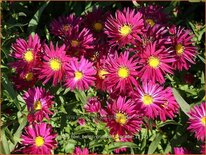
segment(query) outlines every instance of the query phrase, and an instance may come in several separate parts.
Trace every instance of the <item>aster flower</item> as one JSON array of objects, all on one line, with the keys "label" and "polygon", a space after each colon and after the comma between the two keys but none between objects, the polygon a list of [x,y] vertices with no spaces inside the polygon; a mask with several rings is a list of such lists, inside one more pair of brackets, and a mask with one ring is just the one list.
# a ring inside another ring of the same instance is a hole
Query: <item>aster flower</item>
[{"label": "aster flower", "polygon": [[138,84],[136,78],[138,74],[137,70],[136,72],[137,66],[137,60],[136,60],[132,57],[129,58],[129,52],[123,52],[125,53],[121,53],[119,57],[118,57],[117,53],[115,57],[110,57],[106,65],[106,69],[108,73],[106,76],[105,82],[108,90],[112,89],[116,91],[124,92],[127,90],[124,88],[132,88],[133,85],[137,86]]},{"label": "aster flower", "polygon": [[[189,70],[190,64],[194,64],[195,63],[194,60],[195,56],[197,53],[197,47],[194,46],[193,43],[192,39],[194,35],[190,33],[192,32],[190,31],[180,27],[173,27],[173,31],[174,31],[172,36],[171,37],[172,42],[173,54],[175,57],[175,59],[176,61],[172,63],[172,67],[181,71],[183,69]],[[170,31],[172,31],[171,29]]]},{"label": "aster flower", "polygon": [[206,144],[202,144],[201,148],[201,152],[202,154],[206,154]]},{"label": "aster flower", "polygon": [[165,92],[163,91],[163,87],[157,84],[155,84],[150,81],[151,82],[145,83],[143,83],[141,88],[140,86],[136,87],[136,90],[131,92],[132,97],[133,97],[137,104],[137,105],[141,110],[144,115],[148,117],[153,119],[158,116],[159,112],[161,109],[161,107],[159,107],[165,103],[165,101],[163,97]]},{"label": "aster flower", "polygon": [[145,21],[145,24],[147,24],[151,26],[152,27],[157,24],[167,24],[167,23],[169,20],[169,15],[164,12],[164,8],[163,6],[153,5],[147,5],[149,6],[145,6],[139,9],[141,10],[138,10],[142,13],[144,21]]},{"label": "aster flower", "polygon": [[25,71],[21,73],[18,73],[12,77],[12,82],[13,80],[14,84],[15,89],[20,90],[27,89],[33,87],[36,81],[36,75],[37,75],[34,71],[30,70],[32,71],[25,72]]},{"label": "aster flower", "polygon": [[71,88],[69,89],[74,90],[76,88],[82,90],[88,89],[90,87],[88,86],[93,86],[94,84],[96,71],[93,67],[93,63],[89,62],[88,60],[83,57],[82,56],[79,62],[76,58],[75,58],[71,60],[69,64],[67,65],[66,70],[67,70],[66,75],[66,81],[65,86]]},{"label": "aster flower", "polygon": [[198,105],[195,105],[189,112],[190,117],[189,118],[189,125],[188,129],[193,132],[195,133],[195,137],[199,140],[200,140],[204,141],[205,137],[206,125],[206,103],[205,102],[201,103],[198,107]]},{"label": "aster flower", "polygon": [[51,41],[50,44],[50,49],[45,43],[45,47],[44,50],[45,54],[43,57],[43,65],[38,68],[39,74],[39,79],[44,80],[43,82],[44,84],[48,82],[50,79],[54,79],[53,80],[52,84],[55,86],[58,82],[62,82],[65,72],[65,68],[67,63],[69,62],[69,58],[66,54],[65,49],[65,45],[63,45],[60,47],[56,46],[56,50],[53,45]]},{"label": "aster flower", "polygon": [[83,118],[78,118],[78,120],[77,121],[80,126],[86,125],[85,124],[85,119]]},{"label": "aster flower", "polygon": [[27,107],[28,111],[30,112],[28,116],[28,120],[29,122],[38,121],[42,121],[43,119],[44,118],[49,119],[49,115],[53,114],[49,109],[52,105],[54,102],[52,100],[53,96],[51,96],[44,88],[38,87],[34,87],[36,88],[31,88],[26,92],[24,94],[23,99],[25,100]]},{"label": "aster flower", "polygon": [[105,32],[111,40],[110,39],[110,44],[114,46],[117,45],[118,45],[121,47],[126,45],[127,44],[134,44],[135,42],[135,40],[141,42],[141,39],[139,35],[140,35],[144,24],[143,22],[142,15],[140,12],[137,12],[133,9],[125,8],[122,12],[118,10],[116,12],[114,18],[111,14],[110,18],[109,16],[105,24]]},{"label": "aster flower", "polygon": [[160,119],[160,120],[165,121],[166,121],[167,116],[168,117],[171,119],[175,118],[174,117],[174,114],[177,113],[178,113],[179,106],[176,101],[173,95],[172,90],[170,87],[169,87],[164,90],[165,94],[164,92],[164,96],[163,98],[165,102],[163,102],[165,103],[161,105],[161,110],[159,111]]},{"label": "aster flower", "polygon": [[101,40],[106,37],[106,36],[103,30],[105,26],[105,22],[107,18],[108,14],[108,12],[106,13],[103,12],[102,8],[98,7],[93,7],[92,12],[87,13],[84,18],[84,23],[83,21],[84,26],[90,30],[93,34],[93,36],[99,40]]},{"label": "aster flower", "polygon": [[107,103],[106,113],[106,117],[104,121],[108,124],[107,125],[110,129],[111,136],[116,134],[120,135],[133,134],[137,133],[140,130],[142,122],[141,120],[141,116],[137,110],[136,109],[136,104],[130,99],[127,100],[126,97],[123,97],[119,96],[117,100],[113,101]]},{"label": "aster flower", "polygon": [[81,149],[80,147],[76,147],[73,153],[73,155],[87,155],[91,154],[92,155],[96,155],[96,153],[91,153],[93,154],[89,153],[89,152],[88,148],[83,148]]},{"label": "aster flower", "polygon": [[173,74],[171,63],[175,61],[175,60],[171,55],[169,50],[160,48],[160,49],[156,46],[156,42],[152,43],[151,43],[146,46],[144,51],[141,52],[138,56],[139,56],[139,60],[138,63],[139,63],[138,67],[140,71],[139,72],[139,76],[142,82],[143,81],[150,81],[150,80],[155,83],[156,82],[163,83],[165,82],[164,75],[168,73]]},{"label": "aster flower", "polygon": [[[141,37],[142,37],[142,42],[143,48],[150,43],[156,42],[157,46],[163,48],[169,44],[171,44],[171,42],[169,36],[167,35],[168,31],[169,30],[165,27],[159,24],[155,24],[155,25],[151,27],[152,26],[146,26]],[[136,46],[138,47],[139,45],[137,42]]]},{"label": "aster flower", "polygon": [[174,154],[179,155],[189,154],[189,151],[186,149],[182,147],[176,147],[172,148],[174,149]]},{"label": "aster flower", "polygon": [[21,141],[23,146],[22,150],[24,154],[51,154],[51,152],[55,147],[56,149],[57,143],[55,139],[57,135],[52,132],[52,128],[51,125],[44,123],[37,124],[35,123],[31,125],[26,127],[25,126],[25,131],[22,135],[21,137],[22,141]]},{"label": "aster flower", "polygon": [[21,39],[17,39],[16,43],[13,44],[12,47],[13,52],[12,50],[11,56],[16,59],[16,62],[14,62],[10,63],[11,67],[15,68],[17,72],[21,73],[22,72],[26,72],[32,69],[37,66],[39,62],[39,58],[41,47],[39,36],[36,34],[34,34],[33,38],[31,34],[29,37],[27,42],[26,40],[19,38]]},{"label": "aster flower", "polygon": [[98,98],[96,97],[93,97],[89,98],[87,102],[84,106],[84,109],[87,111],[85,112],[94,113],[98,113],[101,109],[101,103],[100,103]]},{"label": "aster flower", "polygon": [[84,55],[88,56],[92,55],[94,47],[94,42],[93,44],[94,39],[92,35],[88,29],[84,28],[81,32],[79,28],[74,28],[72,34],[67,36],[66,35],[65,43],[67,46],[67,48],[68,54],[78,56]]},{"label": "aster flower", "polygon": [[77,17],[73,14],[66,16],[61,16],[57,19],[54,19],[50,25],[51,33],[63,39],[67,36],[69,36],[74,32],[72,32],[74,28],[78,28],[80,26],[82,19],[79,17]]}]

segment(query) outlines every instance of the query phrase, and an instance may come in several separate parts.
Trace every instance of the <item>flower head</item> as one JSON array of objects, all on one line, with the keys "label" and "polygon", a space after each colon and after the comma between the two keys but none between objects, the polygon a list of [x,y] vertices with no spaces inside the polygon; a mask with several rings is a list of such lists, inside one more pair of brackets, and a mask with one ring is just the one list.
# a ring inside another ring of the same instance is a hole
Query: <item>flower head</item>
[{"label": "flower head", "polygon": [[88,89],[90,87],[88,86],[93,86],[94,84],[96,71],[93,67],[93,63],[89,62],[88,60],[83,57],[82,56],[79,62],[76,58],[75,58],[71,60],[69,64],[67,65],[66,70],[67,70],[66,75],[66,81],[65,86],[70,88],[72,90],[76,88],[82,90]]},{"label": "flower head", "polygon": [[13,52],[12,50],[11,56],[16,59],[16,62],[14,62],[10,63],[11,67],[15,68],[18,73],[25,72],[26,72],[36,67],[39,63],[39,59],[41,47],[39,36],[36,33],[34,36],[30,35],[27,41],[23,39],[17,39],[16,44],[15,42],[12,46]]},{"label": "flower head", "polygon": [[163,91],[163,87],[162,87],[157,84],[155,84],[150,81],[151,82],[146,83],[142,83],[142,87],[140,86],[136,87],[136,90],[131,92],[132,96],[137,103],[137,104],[140,108],[143,114],[148,117],[153,119],[158,116],[159,112],[161,109],[161,107],[160,106],[164,104],[165,101],[163,97],[165,92]]},{"label": "flower head", "polygon": [[206,133],[206,103],[204,102],[202,103],[198,106],[199,105],[195,105],[189,112],[190,117],[189,118],[189,125],[188,129],[193,132],[195,133],[195,137],[199,140],[200,140],[204,141]]},{"label": "flower head", "polygon": [[57,85],[58,82],[62,82],[65,72],[65,68],[67,63],[69,62],[69,58],[66,54],[65,49],[65,45],[63,45],[60,47],[56,46],[56,50],[53,45],[51,41],[49,48],[46,44],[44,49],[45,54],[42,59],[43,59],[43,65],[38,68],[39,72],[39,76],[38,78],[42,80],[44,79],[44,84],[48,82],[51,79],[53,79],[52,85]]},{"label": "flower head", "polygon": [[53,114],[52,113],[49,109],[52,105],[54,102],[52,100],[53,96],[51,96],[44,88],[34,87],[36,88],[31,88],[26,92],[24,94],[23,99],[25,100],[27,107],[28,111],[30,112],[28,116],[28,120],[29,122],[38,121],[42,121],[44,117],[47,119],[49,119],[49,115]]},{"label": "flower head", "polygon": [[25,130],[24,135],[23,133],[21,137],[22,139],[22,145],[24,146],[22,150],[24,154],[51,154],[51,152],[55,147],[56,149],[57,143],[55,139],[57,135],[52,132],[52,126],[45,123],[35,124],[37,123],[35,123],[31,125],[26,127],[25,126]]},{"label": "flower head", "polygon": [[108,73],[107,75],[106,73],[105,83],[107,87],[108,90],[112,89],[115,91],[125,92],[127,90],[124,88],[132,88],[133,85],[137,86],[138,84],[136,79],[138,74],[137,70],[137,61],[132,57],[129,58],[129,52],[123,52],[125,53],[121,53],[119,57],[116,53],[116,56],[114,57],[110,57],[107,62],[106,66],[106,70]]},{"label": "flower head", "polygon": [[72,14],[68,16],[61,16],[57,19],[54,19],[51,24],[50,26],[51,32],[52,33],[58,37],[62,38],[63,39],[68,36],[69,36],[74,32],[72,32],[74,28],[79,27],[81,23],[82,19],[78,17],[77,17],[73,14]]},{"label": "flower head", "polygon": [[175,60],[170,54],[168,50],[160,48],[160,49],[156,46],[156,42],[152,43],[151,43],[146,46],[144,51],[143,51],[138,55],[139,57],[139,62],[138,60],[139,65],[138,66],[140,70],[139,73],[140,79],[143,81],[150,81],[150,80],[155,83],[156,82],[163,83],[165,82],[164,75],[168,73],[172,74],[173,73],[171,65],[171,63],[175,61]]},{"label": "flower head", "polygon": [[116,134],[121,135],[130,134],[134,134],[138,132],[140,130],[142,121],[141,120],[141,116],[137,110],[136,111],[136,106],[134,102],[130,99],[127,100],[126,97],[123,97],[119,96],[117,100],[112,101],[112,102],[107,104],[106,112],[106,116],[105,121],[110,129],[111,136]]},{"label": "flower head", "polygon": [[174,35],[171,36],[173,52],[174,57],[175,55],[175,60],[177,60],[172,63],[172,66],[176,69],[180,70],[184,69],[188,70],[190,66],[190,64],[194,64],[195,63],[194,60],[195,56],[197,53],[197,46],[196,48],[193,44],[194,42],[192,41],[193,35],[192,35],[190,30],[185,30],[184,28],[178,27],[174,27]]},{"label": "flower head", "polygon": [[83,55],[87,56],[92,55],[93,52],[92,51],[94,48],[94,42],[93,44],[94,39],[92,35],[89,30],[85,28],[82,30],[79,29],[79,28],[75,28],[77,29],[74,29],[71,35],[66,36],[65,43],[67,46],[67,48],[68,54],[72,55],[79,56],[79,57]]},{"label": "flower head", "polygon": [[169,87],[164,90],[165,94],[164,92],[164,96],[163,98],[165,102],[164,103],[164,104],[159,105],[161,106],[161,110],[159,111],[160,119],[160,120],[165,121],[166,121],[167,116],[168,117],[171,119],[173,119],[176,112],[177,114],[178,112],[179,106],[176,101],[173,95],[172,90],[170,87]]},{"label": "flower head", "polygon": [[89,151],[88,148],[85,148],[81,149],[80,147],[76,147],[74,151],[73,155],[89,155]]},{"label": "flower head", "polygon": [[126,8],[122,11],[117,10],[114,18],[111,14],[110,18],[109,16],[105,24],[105,32],[111,40],[110,39],[110,44],[114,46],[117,45],[118,45],[121,47],[126,45],[127,44],[131,43],[135,43],[135,40],[140,41],[141,41],[139,34],[143,33],[141,32],[144,24],[143,22],[142,15],[140,12],[137,12],[133,9],[132,9]]},{"label": "flower head", "polygon": [[84,105],[84,109],[87,111],[85,112],[96,113],[100,112],[101,108],[101,103],[100,103],[98,98],[96,97],[91,97],[93,98],[89,98],[87,102],[88,103]]},{"label": "flower head", "polygon": [[174,154],[176,155],[180,155],[189,154],[189,151],[186,149],[182,147],[174,147]]}]

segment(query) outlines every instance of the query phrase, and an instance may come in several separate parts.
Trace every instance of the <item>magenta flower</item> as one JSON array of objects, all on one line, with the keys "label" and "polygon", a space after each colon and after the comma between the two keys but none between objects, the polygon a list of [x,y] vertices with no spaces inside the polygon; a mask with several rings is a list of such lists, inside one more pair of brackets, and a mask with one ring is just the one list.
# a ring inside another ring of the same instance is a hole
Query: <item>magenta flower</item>
[{"label": "magenta flower", "polygon": [[143,15],[143,18],[146,24],[150,25],[152,27],[157,24],[167,24],[169,20],[169,18],[168,14],[165,13],[164,8],[163,6],[153,5],[147,5],[149,6],[145,6],[141,8],[140,7],[140,11]]},{"label": "magenta flower", "polygon": [[201,152],[202,154],[206,154],[206,144],[202,144],[201,148]]},{"label": "magenta flower", "polygon": [[86,112],[92,113],[96,113],[100,112],[101,108],[101,104],[98,98],[96,97],[92,97],[88,99],[87,104],[84,105],[84,110],[85,108]]},{"label": "magenta flower", "polygon": [[105,111],[106,111],[105,120],[104,120],[107,124],[107,125],[110,129],[110,131],[111,135],[115,135],[117,134],[119,135],[134,134],[138,132],[140,130],[142,122],[141,120],[141,116],[137,110],[136,105],[131,99],[128,99],[127,101],[126,97],[123,97],[119,96],[117,100],[111,101],[111,103],[107,103],[107,107]]},{"label": "magenta flower", "polygon": [[93,7],[92,12],[90,12],[85,15],[83,23],[85,27],[89,29],[92,33],[94,37],[98,40],[101,40],[106,37],[106,36],[103,30],[104,30],[105,24],[106,18],[107,20],[108,12],[106,13],[103,12],[102,8],[98,7]]},{"label": "magenta flower", "polygon": [[171,36],[172,42],[173,54],[175,57],[175,59],[176,61],[172,63],[172,66],[176,69],[180,70],[184,69],[188,70],[190,66],[190,64],[195,64],[194,59],[197,53],[197,47],[194,46],[193,43],[192,39],[194,35],[193,34],[192,35],[190,30],[185,30],[184,28],[178,27],[179,28],[175,27],[173,29],[174,33],[175,34]]},{"label": "magenta flower", "polygon": [[11,56],[16,59],[16,61],[11,63],[10,62],[11,67],[15,68],[18,73],[24,72],[24,73],[29,71],[30,70],[31,70],[39,64],[39,59],[41,47],[39,36],[36,33],[32,38],[32,35],[29,36],[28,41],[26,41],[23,39],[18,39],[17,38],[16,43],[15,42],[12,46],[13,52],[12,50]]},{"label": "magenta flower", "polygon": [[164,92],[165,92],[164,95],[163,100],[164,98],[164,104],[161,105],[161,110],[159,111],[160,119],[160,120],[165,121],[166,121],[167,117],[170,117],[168,118],[173,119],[175,114],[179,113],[178,112],[179,106],[175,99],[173,95],[172,89],[169,87],[165,89]]},{"label": "magenta flower", "polygon": [[165,101],[163,98],[163,96],[165,96],[163,89],[163,87],[162,87],[157,84],[155,84],[150,81],[151,82],[145,83],[143,83],[141,88],[140,86],[136,87],[136,90],[131,92],[131,96],[134,97],[135,100],[137,105],[142,111],[143,115],[153,119],[159,115],[159,111],[161,110],[161,107],[159,107],[165,103]]},{"label": "magenta flower", "polygon": [[204,141],[205,139],[206,131],[205,133],[206,129],[206,103],[204,102],[203,101],[200,105],[196,105],[190,110],[189,115],[190,115],[189,120],[189,125],[188,129],[193,132],[195,133],[195,137],[199,140],[200,140]]},{"label": "magenta flower", "polygon": [[174,154],[176,155],[180,155],[189,154],[190,153],[186,148],[180,147],[175,147],[173,148],[174,150]]},{"label": "magenta flower", "polygon": [[68,16],[62,16],[57,19],[54,19],[50,25],[51,33],[55,35],[60,38],[64,39],[65,37],[69,36],[74,32],[72,32],[74,28],[79,27],[81,23],[82,19],[78,17],[74,17],[76,16],[73,14],[72,14]]},{"label": "magenta flower", "polygon": [[73,153],[73,155],[89,155],[89,150],[86,148],[81,149],[80,147],[76,147]]},{"label": "magenta flower", "polygon": [[106,66],[106,70],[108,73],[107,75],[106,73],[105,83],[107,87],[107,90],[111,90],[112,88],[115,92],[117,91],[121,92],[125,92],[126,91],[125,87],[132,89],[132,88],[135,84],[136,87],[138,84],[137,80],[136,80],[138,73],[136,69],[137,69],[137,60],[136,60],[132,57],[129,58],[129,52],[123,52],[125,53],[121,53],[119,57],[118,57],[117,53],[115,57],[110,57],[107,62]]},{"label": "magenta flower", "polygon": [[86,123],[84,118],[78,118],[78,120],[77,121],[80,126],[86,125],[84,124]]},{"label": "magenta flower", "polygon": [[89,87],[94,85],[96,71],[93,66],[93,63],[89,62],[88,60],[83,57],[79,61],[75,58],[71,60],[69,64],[68,64],[66,68],[67,72],[66,73],[66,81],[65,86],[70,88],[72,90],[76,89],[85,90],[89,88]]},{"label": "magenta flower", "polygon": [[65,45],[63,45],[60,47],[56,46],[56,50],[53,45],[51,41],[50,43],[50,47],[48,47],[45,43],[44,53],[45,51],[45,53],[42,59],[43,59],[43,65],[38,68],[39,74],[39,79],[44,80],[43,82],[44,84],[48,82],[50,79],[54,79],[53,80],[52,84],[55,86],[58,82],[62,82],[65,72],[65,68],[67,63],[69,62],[69,58],[66,54],[65,49]]},{"label": "magenta flower", "polygon": [[31,88],[26,92],[24,94],[23,99],[25,100],[27,107],[27,108],[29,112],[28,116],[28,120],[29,122],[38,121],[42,121],[43,119],[44,118],[49,119],[49,115],[54,114],[49,110],[54,102],[52,101],[53,97],[43,88],[35,87],[36,88]]},{"label": "magenta flower", "polygon": [[161,83],[161,84],[165,82],[164,75],[166,75],[168,73],[173,74],[173,73],[171,65],[175,60],[171,55],[169,50],[164,49],[160,49],[156,46],[156,42],[149,44],[145,47],[145,50],[141,52],[138,56],[139,56],[138,66],[140,70],[139,72],[139,76],[141,80],[145,82],[148,81],[157,82]]},{"label": "magenta flower", "polygon": [[23,153],[26,154],[51,154],[51,151],[55,148],[57,147],[57,143],[55,139],[56,138],[56,134],[53,133],[51,125],[44,123],[37,124],[35,123],[31,125],[26,127],[25,126],[25,130],[24,135],[23,133],[21,137],[22,139],[22,145],[24,146],[22,149]]},{"label": "magenta flower", "polygon": [[120,47],[124,46],[127,44],[134,44],[136,40],[141,42],[141,39],[139,35],[142,34],[142,29],[144,24],[143,22],[142,15],[140,12],[136,12],[134,9],[124,8],[124,10],[122,11],[117,10],[114,18],[111,14],[110,16],[107,20],[105,24],[105,32],[111,40],[110,39],[110,43],[113,47],[114,46],[118,45]]},{"label": "magenta flower", "polygon": [[94,39],[92,35],[88,29],[84,28],[81,32],[79,28],[74,28],[72,34],[67,36],[66,35],[65,43],[67,46],[68,55],[69,53],[72,57],[73,55],[81,57],[79,56],[85,55],[87,56],[92,55],[94,48]]}]

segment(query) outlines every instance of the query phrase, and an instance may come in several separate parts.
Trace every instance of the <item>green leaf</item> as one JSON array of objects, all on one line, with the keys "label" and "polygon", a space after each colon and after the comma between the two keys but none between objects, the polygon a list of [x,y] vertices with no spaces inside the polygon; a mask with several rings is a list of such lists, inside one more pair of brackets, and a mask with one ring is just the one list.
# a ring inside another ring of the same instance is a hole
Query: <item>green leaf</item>
[{"label": "green leaf", "polygon": [[1,130],[1,134],[0,149],[0,154],[10,154],[11,153],[9,148],[9,144],[5,134],[5,131],[3,130]]},{"label": "green leaf", "polygon": [[36,29],[36,28],[38,25],[40,18],[42,14],[42,13],[49,3],[51,1],[47,1],[43,6],[39,8],[37,12],[35,13],[33,17],[30,21],[28,25],[28,30],[29,34],[32,33],[34,33]]},{"label": "green leaf", "polygon": [[76,90],[74,90],[75,96],[77,100],[83,102],[81,103],[86,104],[87,100],[87,99],[86,95],[84,91]]},{"label": "green leaf", "polygon": [[129,142],[116,142],[114,143],[109,145],[108,148],[107,148],[109,152],[111,152],[116,149],[119,148],[126,148],[124,147],[133,148],[138,148],[138,147],[135,143]]},{"label": "green leaf", "polygon": [[174,88],[172,88],[173,94],[177,102],[180,106],[181,110],[187,115],[189,116],[188,113],[190,109],[190,105],[182,98],[178,91]]},{"label": "green leaf", "polygon": [[162,134],[160,133],[158,133],[155,138],[150,145],[148,150],[148,154],[153,154],[157,148],[159,143],[160,142],[162,138]]},{"label": "green leaf", "polygon": [[169,124],[178,125],[183,125],[179,123],[178,123],[173,120],[167,120],[167,121],[159,123],[158,125],[157,123],[157,128],[160,128],[164,126]]}]

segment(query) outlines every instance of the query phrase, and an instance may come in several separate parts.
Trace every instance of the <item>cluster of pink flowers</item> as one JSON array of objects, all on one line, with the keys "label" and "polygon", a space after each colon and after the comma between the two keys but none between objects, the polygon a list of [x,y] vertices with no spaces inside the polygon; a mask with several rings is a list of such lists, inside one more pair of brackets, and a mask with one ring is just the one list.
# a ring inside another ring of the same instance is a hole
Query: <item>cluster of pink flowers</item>
[{"label": "cluster of pink flowers", "polygon": [[[171,87],[164,87],[163,85],[166,81],[166,75],[175,73],[174,71],[188,70],[192,63],[194,64],[197,49],[193,44],[191,31],[185,28],[167,23],[169,16],[163,12],[163,7],[151,5],[137,9],[124,8],[123,10],[117,10],[114,15],[110,12],[104,13],[101,8],[94,8],[92,12],[88,13],[83,17],[77,17],[73,14],[60,17],[52,21],[50,27],[51,33],[61,40],[63,44],[54,46],[52,42],[48,45],[42,44],[37,34],[30,36],[27,42],[23,39],[19,39],[13,44],[11,57],[15,58],[15,62],[10,63],[11,67],[16,68],[16,74],[13,81],[17,90],[23,90],[30,87],[24,95],[24,99],[27,105],[29,113],[28,121],[32,124],[25,128],[25,134],[22,135],[23,153],[49,153],[56,147],[55,134],[52,133],[51,126],[43,122],[44,118],[48,119],[53,113],[49,110],[52,105],[54,96],[51,96],[44,88],[35,86],[41,82],[46,86],[51,83],[53,86],[62,85],[72,91],[76,89],[84,91],[91,87],[96,91],[104,92],[107,96],[106,107],[101,104],[101,97],[98,96],[90,99],[84,107],[86,112],[91,113],[97,113],[102,116],[102,121],[106,123],[115,141],[132,141],[132,138],[124,138],[124,134],[133,136],[139,132],[144,123],[142,118],[157,119],[164,121],[168,119],[173,119],[178,112],[179,107],[173,95]],[[201,114],[201,127],[205,128],[205,109]],[[191,114],[190,122],[198,121],[194,111]],[[196,137],[203,140],[203,129],[196,133]],[[188,129],[195,130],[200,127],[193,123]],[[115,152],[125,151],[125,149],[117,149]],[[88,153],[88,150],[83,150],[84,154]],[[80,148],[75,151],[79,152]]]}]

